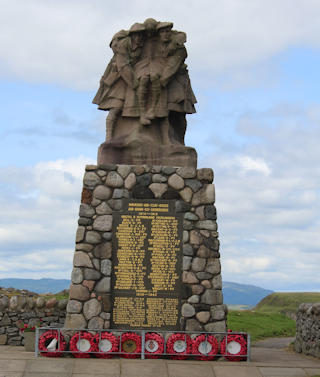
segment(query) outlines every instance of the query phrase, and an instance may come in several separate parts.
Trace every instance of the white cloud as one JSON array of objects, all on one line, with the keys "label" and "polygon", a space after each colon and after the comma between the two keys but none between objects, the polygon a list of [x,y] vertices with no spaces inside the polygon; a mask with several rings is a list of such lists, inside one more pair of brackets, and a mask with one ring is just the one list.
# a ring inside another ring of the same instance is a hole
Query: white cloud
[{"label": "white cloud", "polygon": [[[46,2],[39,0],[30,0],[24,3],[18,0],[2,1],[0,48],[1,70],[3,74],[29,81],[53,82],[77,88],[94,89],[111,54],[108,44],[114,33],[122,28],[128,28],[135,22],[151,17],[161,20],[172,20],[177,29],[186,31],[188,35],[189,62],[193,77],[200,75],[213,78],[216,73],[228,72],[228,82],[247,86],[252,77],[269,80],[273,77],[267,72],[271,69],[264,63],[276,54],[293,46],[306,45],[312,47],[319,48],[320,25],[318,21],[320,10],[320,3],[316,0],[283,0],[279,2],[275,0],[257,0],[253,1],[221,0],[213,2],[209,0],[174,2],[167,0],[157,1],[137,0],[128,2],[124,0],[112,1],[93,0],[89,2],[82,0]],[[257,63],[263,68],[257,71]]]}]

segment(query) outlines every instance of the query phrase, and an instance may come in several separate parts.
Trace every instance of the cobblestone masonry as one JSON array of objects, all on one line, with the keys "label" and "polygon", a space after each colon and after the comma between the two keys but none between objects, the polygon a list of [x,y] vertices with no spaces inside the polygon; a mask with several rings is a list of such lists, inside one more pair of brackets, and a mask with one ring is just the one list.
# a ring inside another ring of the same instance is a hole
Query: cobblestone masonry
[{"label": "cobblestone masonry", "polygon": [[33,298],[21,295],[9,297],[4,294],[0,299],[0,345],[12,345],[16,346],[23,345],[23,337],[20,333],[19,320],[31,327],[36,325],[39,326],[39,321],[42,320],[42,326],[61,327],[64,325],[67,300],[62,300],[58,301],[54,298],[46,300],[42,297]]},{"label": "cobblestone masonry", "polygon": [[76,246],[65,327],[73,327],[109,329],[112,310],[111,292],[112,252],[112,213],[123,209],[124,199],[175,199],[175,212],[184,214],[183,229],[183,270],[181,271],[183,287],[182,316],[181,322],[185,330],[196,331],[225,331],[227,307],[223,303],[219,245],[216,217],[215,194],[212,169],[196,169],[188,167],[112,165],[102,166],[88,165],[83,180],[83,187],[76,238]]},{"label": "cobblestone masonry", "polygon": [[303,353],[307,355],[311,355],[320,358],[320,303],[304,303],[299,306],[297,313],[296,327],[296,331],[295,348],[296,352]]}]

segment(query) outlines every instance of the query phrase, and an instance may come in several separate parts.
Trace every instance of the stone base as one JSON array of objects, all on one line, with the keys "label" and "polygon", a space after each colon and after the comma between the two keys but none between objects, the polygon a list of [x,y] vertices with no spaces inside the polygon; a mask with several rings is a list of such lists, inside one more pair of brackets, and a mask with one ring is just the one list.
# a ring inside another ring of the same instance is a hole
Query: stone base
[{"label": "stone base", "polygon": [[146,144],[141,141],[136,140],[129,143],[124,143],[120,140],[114,140],[110,142],[105,142],[100,145],[98,152],[98,156],[97,160],[99,165],[117,164],[136,165],[161,165],[182,167],[183,166],[190,166],[196,168],[197,164],[197,154],[194,148],[188,147],[182,145],[176,144],[161,145],[155,144]]}]

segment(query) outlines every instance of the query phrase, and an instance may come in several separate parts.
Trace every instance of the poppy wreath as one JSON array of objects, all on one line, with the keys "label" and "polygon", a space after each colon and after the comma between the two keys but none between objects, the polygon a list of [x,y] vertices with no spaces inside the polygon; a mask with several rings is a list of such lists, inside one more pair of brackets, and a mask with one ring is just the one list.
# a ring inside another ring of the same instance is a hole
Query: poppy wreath
[{"label": "poppy wreath", "polygon": [[[107,332],[103,332],[95,335],[94,340],[97,346],[97,351],[98,351],[95,355],[96,357],[101,358],[110,358],[112,357],[112,353],[118,352],[119,347],[119,343],[118,336],[117,338],[114,334]],[[106,344],[108,349],[104,349]]]},{"label": "poppy wreath", "polygon": [[141,353],[141,336],[135,333],[131,332],[126,332],[121,335],[121,355],[125,358],[138,358]]},{"label": "poppy wreath", "polygon": [[[219,348],[219,344],[217,340],[213,335],[208,335],[202,334],[193,339],[192,346],[192,354],[197,355],[194,359],[201,360],[213,360],[216,355],[218,354]],[[207,353],[203,352],[201,352],[201,345],[202,345],[207,348],[208,347],[209,349]]]},{"label": "poppy wreath", "polygon": [[[220,351],[222,356],[226,359],[230,361],[239,361],[246,360],[246,357],[241,357],[241,355],[246,355],[247,353],[247,344],[246,337],[242,335],[238,334],[229,334],[224,338],[220,344]],[[237,353],[230,353],[228,350],[228,344],[232,342],[237,342],[240,348]],[[228,334],[232,332],[232,330],[228,330]]]},{"label": "poppy wreath", "polygon": [[[81,333],[78,332],[74,335],[72,337],[69,344],[70,351],[71,351],[73,356],[77,358],[90,358],[90,353],[97,351],[97,345],[96,343],[93,335],[87,332],[83,331],[79,332]],[[81,351],[78,347],[78,342],[82,340],[83,339],[87,340],[90,344],[90,347],[85,351]]]},{"label": "poppy wreath", "polygon": [[[41,335],[39,339],[38,347],[41,352],[41,355],[48,357],[58,357],[62,356],[62,351],[66,350],[67,344],[62,334],[60,332],[60,338],[59,336],[59,332],[56,330],[48,330]],[[52,352],[48,351],[48,348],[47,348],[54,339],[56,339],[58,348],[56,351]]]},{"label": "poppy wreath", "polygon": [[[170,335],[167,341],[166,350],[167,354],[171,354],[169,358],[176,359],[180,359],[180,360],[188,358],[188,354],[191,354],[192,350],[192,341],[189,335],[188,334],[180,333],[175,333],[171,335]],[[180,351],[176,349],[180,347],[178,346],[182,346],[183,349]]]},{"label": "poppy wreath", "polygon": [[164,352],[164,338],[160,335],[156,333],[147,333],[145,336],[145,352],[146,358],[154,359],[157,358],[161,357],[161,356]]}]

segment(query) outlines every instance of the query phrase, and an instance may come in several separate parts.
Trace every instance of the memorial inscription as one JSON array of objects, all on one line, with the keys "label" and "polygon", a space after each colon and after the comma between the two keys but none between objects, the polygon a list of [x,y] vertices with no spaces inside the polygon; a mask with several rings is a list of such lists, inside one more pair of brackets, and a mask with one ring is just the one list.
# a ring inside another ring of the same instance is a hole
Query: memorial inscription
[{"label": "memorial inscription", "polygon": [[180,215],[175,214],[173,201],[141,200],[127,200],[125,212],[114,212],[113,217],[114,236],[113,245],[115,250],[113,264],[113,310],[112,325],[115,329],[119,327],[136,328],[179,329],[180,301],[180,288],[182,221]]}]

